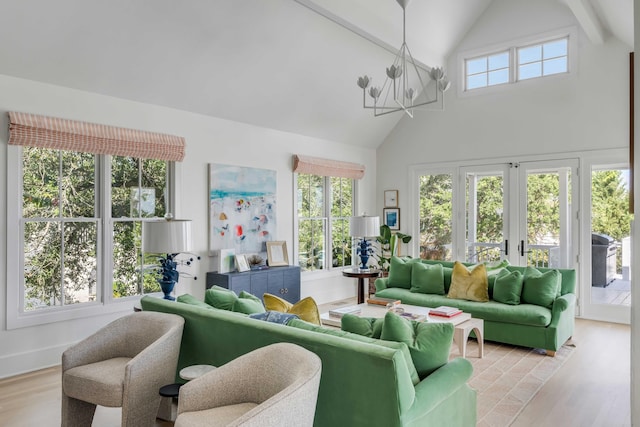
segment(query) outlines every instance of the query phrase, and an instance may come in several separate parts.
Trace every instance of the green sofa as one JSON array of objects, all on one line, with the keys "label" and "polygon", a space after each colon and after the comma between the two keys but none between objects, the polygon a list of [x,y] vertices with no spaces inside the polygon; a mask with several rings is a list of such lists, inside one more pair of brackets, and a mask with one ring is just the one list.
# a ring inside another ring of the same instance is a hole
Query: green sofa
[{"label": "green sofa", "polygon": [[[409,289],[389,286],[389,278],[378,278],[375,282],[377,297],[398,299],[407,304],[434,308],[440,306],[453,306],[484,320],[484,339],[492,341],[546,350],[548,355],[554,356],[556,351],[572,336],[574,331],[576,298],[575,294],[576,274],[574,269],[557,269],[561,275],[560,295],[555,298],[551,308],[530,304],[509,305],[494,301],[480,302],[448,298],[446,294],[451,284],[451,271],[455,262],[431,260],[414,260],[410,262],[421,262],[425,264],[441,264],[444,268],[444,279],[445,295],[413,292]],[[508,271],[519,271],[524,274],[525,267],[507,266]],[[553,269],[545,268],[537,268],[543,273]],[[492,292],[490,280],[489,296]],[[468,267],[473,264],[462,263]]]},{"label": "green sofa", "polygon": [[295,343],[316,353],[322,359],[322,372],[314,426],[323,427],[346,426],[379,427],[444,425],[468,427],[476,424],[476,393],[467,383],[472,373],[472,366],[467,360],[460,358],[452,360],[414,385],[408,364],[406,344],[383,341],[381,346],[373,339],[341,331],[330,332],[309,330],[253,319],[241,314],[212,308],[207,308],[146,296],[141,299],[141,309],[178,314],[185,318],[185,323],[177,370],[193,364],[209,364],[219,366],[255,349],[277,342]]}]

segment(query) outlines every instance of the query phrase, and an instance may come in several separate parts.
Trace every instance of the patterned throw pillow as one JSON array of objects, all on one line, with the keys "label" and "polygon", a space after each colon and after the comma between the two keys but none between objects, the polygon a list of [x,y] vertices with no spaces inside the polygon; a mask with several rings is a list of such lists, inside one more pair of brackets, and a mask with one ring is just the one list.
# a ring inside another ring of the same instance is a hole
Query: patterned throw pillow
[{"label": "patterned throw pillow", "polygon": [[451,285],[447,297],[454,299],[461,299],[473,301],[484,302],[489,301],[488,288],[488,281],[486,267],[484,264],[478,264],[470,271],[461,263],[456,261],[453,268]]}]

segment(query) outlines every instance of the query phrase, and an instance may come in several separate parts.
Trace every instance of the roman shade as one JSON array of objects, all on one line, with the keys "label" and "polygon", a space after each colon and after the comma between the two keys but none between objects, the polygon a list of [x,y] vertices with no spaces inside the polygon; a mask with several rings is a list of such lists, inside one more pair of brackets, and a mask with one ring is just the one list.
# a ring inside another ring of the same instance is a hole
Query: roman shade
[{"label": "roman shade", "polygon": [[355,179],[360,179],[364,176],[365,170],[365,166],[360,164],[353,163],[320,158],[316,157],[297,155],[293,155],[293,171],[297,173],[301,173],[325,176],[339,177]]},{"label": "roman shade", "polygon": [[182,161],[185,154],[185,141],[183,137],[171,135],[117,127],[18,112],[9,112],[9,144],[99,154],[104,154],[173,161]]}]

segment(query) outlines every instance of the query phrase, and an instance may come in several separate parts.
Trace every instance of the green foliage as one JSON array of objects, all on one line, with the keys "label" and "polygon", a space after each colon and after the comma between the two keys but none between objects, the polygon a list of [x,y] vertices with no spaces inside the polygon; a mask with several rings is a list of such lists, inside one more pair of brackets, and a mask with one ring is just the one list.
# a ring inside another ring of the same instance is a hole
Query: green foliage
[{"label": "green foliage", "polygon": [[420,236],[420,257],[424,259],[439,259],[446,260],[451,258],[451,253],[445,246],[452,244],[452,197],[453,177],[447,173],[437,175],[425,175],[420,177],[420,216],[419,220]]},{"label": "green foliage", "polygon": [[399,248],[399,239],[401,243],[410,243],[412,236],[398,232],[392,233],[390,228],[387,224],[380,225],[380,234],[376,239],[380,247],[380,253],[375,253],[374,256],[378,261],[379,267],[382,271],[388,271],[390,266],[391,257],[396,255]]}]

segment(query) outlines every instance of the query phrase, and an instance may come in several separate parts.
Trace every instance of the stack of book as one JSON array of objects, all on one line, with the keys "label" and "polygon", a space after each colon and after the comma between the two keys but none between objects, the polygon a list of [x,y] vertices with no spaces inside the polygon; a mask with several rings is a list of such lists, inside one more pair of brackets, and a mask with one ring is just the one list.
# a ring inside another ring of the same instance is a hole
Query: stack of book
[{"label": "stack of book", "polygon": [[337,318],[341,318],[346,314],[350,314],[359,315],[361,312],[361,308],[357,306],[347,306],[349,307],[345,307],[333,309],[329,310],[329,316],[332,317]]},{"label": "stack of book", "polygon": [[389,305],[390,304],[393,306],[397,305],[401,303],[401,300],[391,298],[375,297],[375,296],[366,300],[367,303],[371,305],[377,305],[385,307]]},{"label": "stack of book", "polygon": [[440,306],[438,307],[430,310],[429,314],[432,315],[446,317],[453,317],[463,312],[459,309],[455,307],[444,306]]}]

